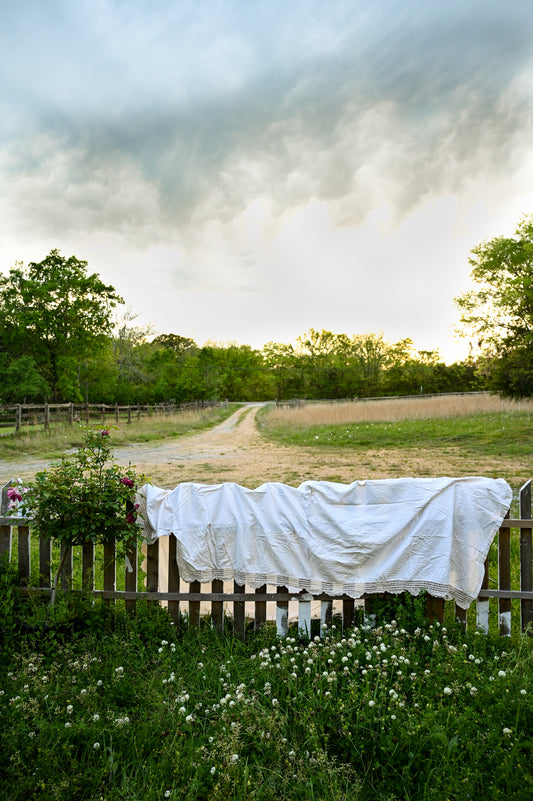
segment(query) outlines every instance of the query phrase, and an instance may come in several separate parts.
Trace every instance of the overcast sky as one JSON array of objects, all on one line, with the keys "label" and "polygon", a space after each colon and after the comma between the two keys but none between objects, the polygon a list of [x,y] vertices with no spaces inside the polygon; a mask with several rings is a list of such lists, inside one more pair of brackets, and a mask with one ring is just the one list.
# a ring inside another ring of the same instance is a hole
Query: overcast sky
[{"label": "overcast sky", "polygon": [[447,362],[467,354],[450,331],[459,318],[453,298],[470,287],[469,251],[482,240],[513,232],[522,215],[533,212],[533,2],[529,0],[262,0],[0,0],[0,270],[6,272],[18,261],[41,261],[52,248],[88,261],[89,267],[122,294],[128,307],[140,314],[137,324],[152,324],[158,333],[177,333],[202,343],[235,341],[259,348],[268,341],[289,342],[313,327],[347,334],[381,331],[390,343],[410,336],[418,349],[438,349]]}]

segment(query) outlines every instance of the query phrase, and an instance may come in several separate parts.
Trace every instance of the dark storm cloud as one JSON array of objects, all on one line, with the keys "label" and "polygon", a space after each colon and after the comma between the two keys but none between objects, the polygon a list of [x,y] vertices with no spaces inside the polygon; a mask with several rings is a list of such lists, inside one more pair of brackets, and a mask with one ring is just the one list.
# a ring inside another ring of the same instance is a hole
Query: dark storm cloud
[{"label": "dark storm cloud", "polygon": [[140,243],[192,236],[209,220],[230,221],[257,198],[267,198],[278,213],[316,198],[330,202],[337,223],[358,223],[375,203],[388,201],[401,215],[428,196],[455,191],[484,172],[509,171],[531,134],[531,74],[533,6],[525,2],[367,3],[356,16],[352,3],[294,3],[288,13],[282,4],[250,3],[245,14],[241,4],[207,3],[214,16],[200,14],[197,5],[186,3],[179,14],[173,4],[116,3],[22,3],[10,6],[8,18],[12,41],[5,43],[4,60],[13,59],[2,101],[0,173],[15,227],[31,225],[43,232],[108,230]]}]

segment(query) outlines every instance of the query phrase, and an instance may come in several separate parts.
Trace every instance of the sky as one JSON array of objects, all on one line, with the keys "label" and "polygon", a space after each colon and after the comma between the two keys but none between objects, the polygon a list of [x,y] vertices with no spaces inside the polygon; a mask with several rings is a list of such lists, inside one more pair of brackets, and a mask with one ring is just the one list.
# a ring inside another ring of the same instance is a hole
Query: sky
[{"label": "sky", "polygon": [[382,333],[388,343],[411,337],[417,350],[436,350],[447,363],[467,356],[468,342],[453,335],[460,316],[454,298],[471,288],[471,248],[496,236],[512,234],[523,215],[533,213],[533,2],[525,0],[235,0],[0,0],[0,271],[5,274],[18,262],[39,262],[54,248],[88,262],[88,267],[121,294],[138,327],[190,337],[199,344],[235,342],[258,348],[269,342],[293,342],[311,328],[347,334]]}]

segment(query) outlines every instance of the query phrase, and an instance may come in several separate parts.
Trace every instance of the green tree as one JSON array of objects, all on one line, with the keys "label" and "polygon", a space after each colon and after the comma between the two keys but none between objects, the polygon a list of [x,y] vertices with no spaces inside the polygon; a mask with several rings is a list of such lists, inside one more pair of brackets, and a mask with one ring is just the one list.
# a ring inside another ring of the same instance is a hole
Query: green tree
[{"label": "green tree", "polygon": [[123,301],[112,286],[104,284],[97,274],[88,274],[88,263],[73,256],[66,258],[55,248],[43,261],[25,266],[19,262],[7,275],[0,276],[0,350],[13,360],[22,353],[31,357],[39,375],[49,385],[53,400],[81,400],[80,369],[86,359],[93,355],[104,343],[113,326],[111,318],[111,310]]},{"label": "green tree", "polygon": [[[474,248],[469,261],[473,268],[470,276],[478,286],[456,298],[464,328],[475,336],[486,370],[493,377],[489,381],[493,388],[514,396],[530,395],[533,384],[532,360],[529,356],[533,343],[533,214],[523,218],[516,228],[514,237],[499,236]],[[528,358],[515,358],[518,351]],[[521,379],[513,375],[517,370],[521,371]]]}]

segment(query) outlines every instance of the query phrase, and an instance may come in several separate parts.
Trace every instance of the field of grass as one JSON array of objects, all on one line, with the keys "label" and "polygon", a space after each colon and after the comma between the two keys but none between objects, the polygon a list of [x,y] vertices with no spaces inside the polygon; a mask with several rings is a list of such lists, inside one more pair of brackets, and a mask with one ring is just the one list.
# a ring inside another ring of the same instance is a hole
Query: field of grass
[{"label": "field of grass", "polygon": [[507,401],[492,396],[450,396],[421,399],[375,401],[334,404],[314,404],[298,408],[269,408],[260,418],[261,430],[264,435],[281,444],[330,448],[350,448],[357,452],[373,449],[460,448],[465,455],[474,454],[507,457],[519,456],[530,463],[533,455],[533,402],[527,401],[519,402]]},{"label": "field of grass", "polygon": [[[114,447],[137,442],[149,442],[196,433],[217,424],[228,417],[238,408],[239,404],[229,404],[225,407],[221,406],[197,411],[187,411],[168,416],[158,415],[129,423],[121,423],[117,427],[111,422],[105,426],[112,432]],[[29,427],[16,434],[0,437],[0,460],[6,460],[28,456],[54,458],[69,450],[80,446],[83,440],[83,425],[56,424],[47,431],[34,429]]]}]

